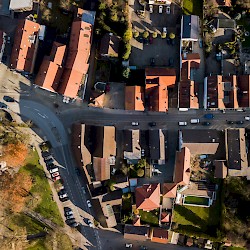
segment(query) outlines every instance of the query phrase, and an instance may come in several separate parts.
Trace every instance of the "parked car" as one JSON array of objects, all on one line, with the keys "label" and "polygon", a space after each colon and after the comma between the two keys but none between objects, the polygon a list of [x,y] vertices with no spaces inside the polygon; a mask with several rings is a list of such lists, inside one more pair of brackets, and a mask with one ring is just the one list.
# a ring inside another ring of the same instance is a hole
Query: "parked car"
[{"label": "parked car", "polygon": [[215,27],[213,26],[215,25],[210,24],[209,27],[212,31],[214,33],[217,31]]},{"label": "parked car", "polygon": [[144,157],[145,155],[145,149],[141,149],[141,156]]},{"label": "parked car", "polygon": [[209,122],[202,122],[202,125],[206,126],[210,126],[212,124]]},{"label": "parked car", "polygon": [[187,126],[187,122],[180,122],[182,121],[178,122],[178,125],[181,126]]},{"label": "parked car", "polygon": [[66,224],[70,225],[71,224],[75,223],[75,221],[76,223],[75,218],[71,218],[73,219],[68,219],[66,220]]},{"label": "parked car", "polygon": [[49,171],[51,174],[59,171],[59,170],[56,166],[55,168],[51,168]]},{"label": "parked car", "polygon": [[45,159],[43,160],[46,160],[51,157],[51,154],[47,151],[42,151],[42,153],[41,153],[43,158]]},{"label": "parked car", "polygon": [[146,250],[149,249],[145,246],[140,246],[140,250]]},{"label": "parked car", "polygon": [[132,122],[132,124],[131,122],[132,126],[138,126],[139,124],[139,122]]},{"label": "parked car", "polygon": [[59,172],[55,172],[51,174],[52,177],[56,177],[60,175]]},{"label": "parked car", "polygon": [[64,212],[65,216],[73,214],[73,213],[72,209],[68,207],[64,207]]},{"label": "parked car", "polygon": [[245,116],[245,120],[248,121],[250,121],[250,116]]},{"label": "parked car", "polygon": [[93,228],[94,226],[90,219],[88,219],[87,222],[88,225]]},{"label": "parked car", "polygon": [[89,201],[91,200],[87,200],[87,204],[90,209],[92,206],[91,202]]},{"label": "parked car", "polygon": [[46,157],[48,158],[44,160],[47,165],[49,165],[53,163],[54,161],[54,159],[50,156],[51,157]]},{"label": "parked car", "polygon": [[159,5],[159,13],[161,14],[163,11],[163,6],[161,5]]},{"label": "parked car", "polygon": [[9,96],[4,96],[3,99],[4,100],[7,102],[15,102],[14,98],[13,98]]},{"label": "parked car", "polygon": [[240,120],[241,121],[236,121],[236,124],[244,124],[244,121]]},{"label": "parked car", "polygon": [[152,13],[153,13],[153,5],[149,5],[149,12]]},{"label": "parked car", "polygon": [[173,45],[174,47],[175,43],[175,39],[171,39],[171,45]]},{"label": "parked car", "polygon": [[79,223],[75,222],[71,223],[70,222],[69,226],[75,228],[79,226]]},{"label": "parked car", "polygon": [[155,66],[155,58],[150,58],[150,66],[153,66],[151,67]]},{"label": "parked car", "polygon": [[171,10],[170,5],[167,5],[166,9],[166,13],[169,14],[171,13]]},{"label": "parked car", "polygon": [[212,114],[206,114],[205,113],[204,118],[209,119],[213,119],[214,117],[214,115]]},{"label": "parked car", "polygon": [[227,121],[227,124],[234,124],[234,121]]},{"label": "parked car", "polygon": [[132,248],[133,246],[133,244],[131,243],[126,243],[125,246],[127,248]]},{"label": "parked car", "polygon": [[167,28],[165,27],[163,27],[163,33],[166,33],[167,35]]},{"label": "parked car", "polygon": [[74,215],[72,213],[71,215],[67,215],[66,218],[67,220],[74,219]]},{"label": "parked car", "polygon": [[4,108],[7,109],[9,107],[4,103],[0,102],[0,108]]},{"label": "parked car", "polygon": [[53,177],[52,179],[54,182],[61,179],[61,178],[60,174],[59,176]]}]

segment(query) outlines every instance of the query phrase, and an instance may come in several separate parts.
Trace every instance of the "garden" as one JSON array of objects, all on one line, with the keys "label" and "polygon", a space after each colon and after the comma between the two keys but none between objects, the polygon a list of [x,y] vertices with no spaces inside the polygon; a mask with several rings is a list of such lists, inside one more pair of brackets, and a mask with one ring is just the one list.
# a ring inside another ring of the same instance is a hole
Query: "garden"
[{"label": "garden", "polygon": [[189,196],[187,196],[184,198],[184,202],[182,202],[186,205],[192,205],[205,206],[209,206],[209,198],[207,197],[190,196]]}]

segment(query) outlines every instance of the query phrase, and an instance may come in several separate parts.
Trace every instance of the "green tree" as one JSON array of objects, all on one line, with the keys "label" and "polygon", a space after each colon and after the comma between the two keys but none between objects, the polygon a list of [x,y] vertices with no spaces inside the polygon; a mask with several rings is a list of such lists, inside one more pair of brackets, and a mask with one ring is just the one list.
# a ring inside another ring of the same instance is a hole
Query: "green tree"
[{"label": "green tree", "polygon": [[132,29],[129,27],[128,27],[123,36],[123,40],[125,43],[130,41],[132,37]]},{"label": "green tree", "polygon": [[156,31],[154,32],[153,32],[152,36],[153,38],[157,38],[158,35]]},{"label": "green tree", "polygon": [[139,168],[142,168],[146,166],[146,159],[140,159],[137,164],[138,169]]},{"label": "green tree", "polygon": [[107,9],[105,8],[107,7],[105,2],[100,2],[99,7],[98,7],[100,11]]},{"label": "green tree", "polygon": [[126,67],[127,68],[123,68],[123,70],[122,74],[124,78],[128,79],[130,74],[130,68]]},{"label": "green tree", "polygon": [[122,57],[123,59],[124,60],[128,60],[129,57],[131,52],[131,45],[128,43],[126,43],[124,48],[124,52]]},{"label": "green tree", "polygon": [[169,35],[169,37],[170,39],[174,39],[175,38],[175,34],[171,32]]},{"label": "green tree", "polygon": [[144,175],[144,170],[141,168],[140,167],[137,171],[137,176],[139,177],[143,177]]},{"label": "green tree", "polygon": [[149,36],[149,32],[148,31],[144,31],[143,34],[143,38],[148,38]]},{"label": "green tree", "polygon": [[133,33],[134,38],[137,38],[139,35],[139,33],[136,29]]},{"label": "green tree", "polygon": [[124,193],[122,196],[123,199],[130,199],[131,197],[131,193]]}]

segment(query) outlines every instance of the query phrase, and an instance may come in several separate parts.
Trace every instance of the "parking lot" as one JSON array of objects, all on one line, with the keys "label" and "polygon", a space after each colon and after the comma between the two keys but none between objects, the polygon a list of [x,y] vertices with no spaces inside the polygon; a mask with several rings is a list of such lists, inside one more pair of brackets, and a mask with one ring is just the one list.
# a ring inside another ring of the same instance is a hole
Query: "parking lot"
[{"label": "parking lot", "polygon": [[[138,2],[138,0],[135,0],[134,9],[131,16],[133,29],[139,32],[140,34],[138,38],[132,38],[131,42],[132,48],[132,52],[130,58],[130,65],[138,66],[136,68],[145,68],[146,66],[150,66],[150,59],[154,57],[155,61],[154,66],[158,66],[165,67],[169,66],[169,59],[172,58],[174,62],[173,61],[171,66],[178,68],[179,62],[178,63],[179,47],[180,21],[180,10],[177,5],[172,4],[170,8],[170,14],[166,14],[167,7],[163,5],[162,13],[159,13],[159,6],[154,4],[153,9],[153,13],[150,13],[148,4],[145,9],[145,17],[143,18],[139,17],[137,13],[138,10],[143,10],[143,8]],[[167,44],[167,39],[165,38],[161,38],[161,33],[163,32],[163,28],[167,28],[167,38],[169,33],[175,34],[174,45]],[[150,39],[150,42],[146,42],[142,39],[142,35],[144,31],[148,31],[151,35],[154,31],[158,34],[157,38]]]}]

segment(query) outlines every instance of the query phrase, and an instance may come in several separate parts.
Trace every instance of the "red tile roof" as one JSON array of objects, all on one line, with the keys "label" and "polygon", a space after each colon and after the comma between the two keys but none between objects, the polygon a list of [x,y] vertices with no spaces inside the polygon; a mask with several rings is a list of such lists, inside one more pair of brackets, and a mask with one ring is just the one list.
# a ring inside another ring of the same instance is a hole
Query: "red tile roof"
[{"label": "red tile roof", "polygon": [[125,109],[127,110],[131,110],[144,111],[144,92],[142,87],[140,86],[126,86],[125,91]]},{"label": "red tile roof", "polygon": [[16,30],[13,48],[12,47],[12,52],[10,62],[10,67],[19,71],[23,71],[27,72],[32,73],[33,69],[33,67],[34,61],[33,63],[34,56],[36,39],[38,39],[38,33],[40,28],[39,24],[29,20],[25,19],[21,20],[19,20]]},{"label": "red tile roof", "polygon": [[183,147],[180,152],[176,152],[175,170],[174,173],[174,182],[179,184],[180,185],[188,185],[189,183],[191,170],[190,167],[190,160],[191,156],[190,151],[187,147]]},{"label": "red tile roof", "polygon": [[163,189],[162,194],[164,198],[175,198],[176,196],[177,188],[177,184],[175,183],[163,183]]},{"label": "red tile roof", "polygon": [[135,189],[136,203],[136,208],[138,209],[142,209],[146,211],[154,210],[160,206],[160,184],[144,184],[144,185]]},{"label": "red tile roof", "polygon": [[176,74],[175,69],[169,68],[147,68],[145,69],[146,79],[146,88],[145,93],[148,98],[149,102],[149,110],[154,111],[162,112],[166,112],[168,109],[168,87],[172,87],[175,83],[176,79]]},{"label": "red tile roof", "polygon": [[38,73],[35,80],[35,84],[52,91],[56,91],[59,84],[62,73],[62,65],[65,52],[67,46],[56,42],[54,42],[51,52],[50,56],[45,56],[41,65]]},{"label": "red tile roof", "polygon": [[171,214],[167,212],[162,212],[161,215],[161,222],[163,223],[167,223],[171,222]]},{"label": "red tile roof", "polygon": [[80,85],[82,81],[83,75],[87,73],[89,65],[88,62],[90,53],[92,37],[92,29],[93,29],[92,25],[86,22],[80,21],[79,20],[72,23],[70,41],[68,50],[68,54],[66,62],[64,71],[62,77],[62,81],[59,87],[58,91],[62,94],[69,97],[76,98]]}]

